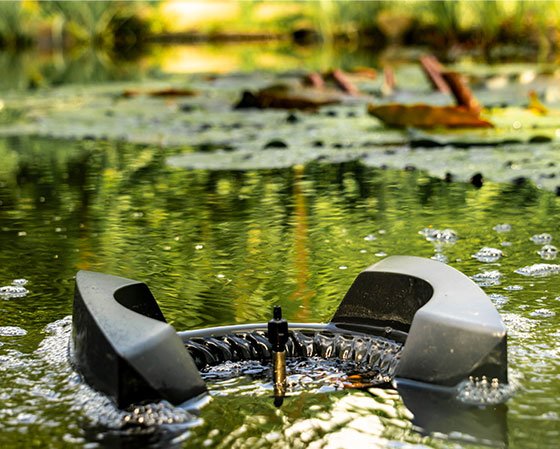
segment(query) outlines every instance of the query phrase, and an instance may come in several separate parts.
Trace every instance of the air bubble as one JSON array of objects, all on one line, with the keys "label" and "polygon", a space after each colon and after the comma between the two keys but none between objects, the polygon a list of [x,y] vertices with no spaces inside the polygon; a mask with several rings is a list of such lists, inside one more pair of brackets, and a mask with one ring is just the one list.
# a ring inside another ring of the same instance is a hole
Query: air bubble
[{"label": "air bubble", "polygon": [[448,261],[448,257],[442,253],[441,252],[437,252],[430,258],[432,259],[442,263],[447,263]]},{"label": "air bubble", "polygon": [[501,280],[502,274],[497,270],[490,271],[486,271],[476,274],[471,277],[479,286],[484,287],[499,285]]},{"label": "air bubble", "polygon": [[496,306],[501,306],[508,302],[508,297],[504,295],[498,294],[492,294],[488,295],[491,300]]},{"label": "air bubble", "polygon": [[519,285],[512,285],[504,287],[504,290],[513,291],[518,291],[523,290],[523,287]]},{"label": "air bubble", "polygon": [[529,316],[546,318],[555,316],[557,314],[553,311],[545,308],[541,308],[534,311],[529,314],[531,315]]},{"label": "air bubble", "polygon": [[551,234],[547,233],[540,233],[542,234],[537,234],[532,236],[530,239],[532,241],[536,244],[538,244],[542,245],[550,243],[552,241],[552,237]]},{"label": "air bubble", "polygon": [[377,237],[376,236],[372,234],[369,234],[364,237],[365,242],[366,241],[373,241],[377,239]]},{"label": "air bubble", "polygon": [[493,229],[497,232],[501,233],[510,232],[512,228],[513,227],[509,224],[498,224],[493,227]]},{"label": "air bubble", "polygon": [[488,263],[495,262],[501,258],[503,254],[501,250],[495,248],[487,247],[483,247],[476,253],[472,257],[476,259],[481,262]]},{"label": "air bubble", "polygon": [[476,377],[471,377],[458,385],[457,394],[457,399],[464,403],[475,405],[498,404],[504,402],[512,396],[514,392],[514,388],[509,384],[501,384],[498,379],[494,378],[489,380],[485,375],[480,378]]},{"label": "air bubble", "polygon": [[27,284],[28,282],[28,280],[23,278],[19,279],[16,279],[11,283],[15,286],[23,286]]},{"label": "air bubble", "polygon": [[25,297],[29,291],[22,285],[10,285],[6,286],[0,287],[0,299],[11,299]]},{"label": "air bubble", "polygon": [[515,270],[515,273],[520,274],[525,276],[538,277],[542,277],[560,273],[560,265],[554,264],[544,264],[535,264],[530,266],[526,266]]},{"label": "air bubble", "polygon": [[540,255],[543,260],[552,260],[556,258],[558,253],[558,249],[555,246],[547,244],[542,247],[537,253]]},{"label": "air bubble", "polygon": [[425,228],[418,232],[425,237],[427,241],[442,243],[449,243],[451,244],[456,242],[458,238],[457,233],[451,229],[447,229],[441,230],[429,228]]},{"label": "air bubble", "polygon": [[27,332],[26,330],[19,327],[13,326],[3,326],[5,327],[0,327],[0,336],[5,337],[20,336],[24,336],[28,333]]}]

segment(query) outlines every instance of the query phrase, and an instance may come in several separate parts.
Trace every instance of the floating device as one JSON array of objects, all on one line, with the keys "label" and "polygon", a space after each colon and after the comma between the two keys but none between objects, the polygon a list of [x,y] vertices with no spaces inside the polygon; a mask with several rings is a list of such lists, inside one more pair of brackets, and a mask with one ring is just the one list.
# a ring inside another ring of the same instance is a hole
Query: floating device
[{"label": "floating device", "polygon": [[[80,271],[76,277],[71,354],[75,366],[88,384],[111,397],[119,407],[144,401],[164,399],[174,404],[180,404],[207,391],[199,367],[224,361],[254,358],[274,361],[275,396],[279,403],[285,392],[285,356],[312,355],[320,339],[331,338],[333,342],[323,356],[333,356],[333,351],[358,360],[382,359],[385,354],[397,354],[390,360],[382,363],[391,365],[387,377],[396,385],[416,391],[451,391],[465,379],[485,376],[500,383],[507,383],[507,366],[506,329],[498,313],[485,293],[465,275],[443,263],[413,256],[391,256],[371,266],[357,276],[329,324],[292,323],[289,330],[279,308],[274,310],[274,319],[267,323],[227,326],[177,332],[167,323],[150,290],[144,283],[99,273]],[[359,345],[347,345],[349,339],[354,339]]]}]

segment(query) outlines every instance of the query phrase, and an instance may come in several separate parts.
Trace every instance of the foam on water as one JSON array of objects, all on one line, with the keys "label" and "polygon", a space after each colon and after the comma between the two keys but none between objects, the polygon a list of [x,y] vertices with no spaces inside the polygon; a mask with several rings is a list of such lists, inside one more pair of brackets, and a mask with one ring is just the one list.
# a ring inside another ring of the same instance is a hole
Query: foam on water
[{"label": "foam on water", "polygon": [[493,293],[488,295],[488,296],[493,303],[497,308],[499,308],[508,302],[508,297],[504,295]]},{"label": "foam on water", "polygon": [[476,274],[470,277],[481,287],[486,287],[498,285],[501,283],[502,273],[497,270],[492,270],[490,271],[484,271],[480,273]]},{"label": "foam on water", "polygon": [[19,327],[13,326],[3,326],[5,327],[0,327],[0,336],[6,337],[17,336],[23,336],[27,334],[26,330]]},{"label": "foam on water", "polygon": [[433,260],[435,260],[442,263],[448,263],[449,260],[447,256],[441,252],[438,251],[437,250],[433,256],[431,256],[432,261]]},{"label": "foam on water", "polygon": [[537,234],[532,236],[530,239],[532,241],[536,244],[542,245],[547,244],[549,244],[552,240],[552,235],[548,233],[540,233],[542,234]]},{"label": "foam on water", "polygon": [[543,260],[552,260],[556,258],[558,253],[558,250],[555,246],[551,245],[544,245],[537,253],[540,255]]},{"label": "foam on water", "polygon": [[[46,325],[44,331],[47,335],[32,354],[26,354],[13,350],[5,351],[0,357],[0,370],[3,374],[3,379],[12,383],[14,387],[3,391],[1,398],[4,405],[0,410],[0,419],[5,429],[19,429],[40,426],[66,425],[70,432],[64,436],[65,441],[84,443],[84,432],[88,435],[87,440],[101,441],[109,438],[152,438],[159,443],[180,437],[200,422],[190,408],[174,406],[164,401],[130,407],[126,410],[119,410],[108,397],[95,391],[86,384],[70,365],[68,355],[68,344],[71,332],[71,316]],[[22,335],[23,328],[8,328],[10,335]],[[77,422],[84,422],[78,428]]]},{"label": "foam on water", "polygon": [[11,299],[24,297],[28,294],[28,290],[23,286],[27,284],[27,279],[15,279],[11,285],[4,286],[0,287],[0,299]]},{"label": "foam on water", "polygon": [[546,318],[551,317],[556,315],[556,312],[553,311],[545,308],[540,308],[530,313],[531,316],[536,317]]},{"label": "foam on water", "polygon": [[513,395],[515,388],[510,384],[502,384],[496,378],[491,379],[484,376],[480,378],[476,377],[471,377],[458,385],[456,398],[460,401],[467,404],[476,405],[490,405],[503,403]]},{"label": "foam on water", "polygon": [[447,243],[452,244],[456,242],[458,238],[457,234],[454,230],[450,229],[446,229],[442,230],[429,228],[425,228],[418,232],[425,237],[428,241],[432,242],[443,243]]},{"label": "foam on water", "polygon": [[547,264],[542,263],[538,264],[535,264],[517,269],[514,273],[520,274],[526,276],[538,277],[542,277],[560,273],[560,265],[556,264]]},{"label": "foam on water", "polygon": [[509,232],[512,230],[512,226],[509,224],[498,224],[493,227],[493,228],[496,232],[501,233]]},{"label": "foam on water", "polygon": [[484,247],[471,256],[481,262],[488,263],[496,262],[502,257],[503,253],[501,250],[494,248],[488,247]]}]

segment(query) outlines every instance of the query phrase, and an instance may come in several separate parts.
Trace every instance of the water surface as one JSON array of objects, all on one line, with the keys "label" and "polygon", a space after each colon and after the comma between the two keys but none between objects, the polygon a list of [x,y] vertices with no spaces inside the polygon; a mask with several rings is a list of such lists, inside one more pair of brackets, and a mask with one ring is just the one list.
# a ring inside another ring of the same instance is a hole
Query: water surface
[{"label": "water surface", "polygon": [[[312,163],[287,169],[248,171],[185,170],[167,166],[164,160],[180,150],[120,143],[14,137],[0,140],[0,265],[0,287],[19,287],[4,290],[0,299],[1,322],[0,333],[0,399],[0,444],[4,447],[95,447],[136,444],[113,428],[125,418],[98,395],[92,395],[70,368],[65,356],[73,294],[73,277],[78,269],[95,270],[145,281],[153,291],[166,317],[178,329],[268,320],[273,305],[280,304],[288,321],[328,321],[357,273],[387,255],[405,254],[437,258],[477,279],[494,301],[509,329],[509,376],[520,388],[508,403],[504,421],[509,433],[504,448],[556,448],[560,437],[560,345],[560,275],[527,276],[514,271],[540,262],[557,266],[558,259],[543,260],[532,236],[549,233],[555,246],[560,238],[560,198],[531,186],[487,183],[480,189],[462,183],[447,183],[418,171],[379,170],[356,162],[341,164]],[[280,410],[275,409],[265,388],[259,390],[258,379],[240,378],[202,409],[199,421],[186,412],[165,408],[157,416],[173,421],[171,427],[144,439],[153,443],[173,440],[178,447],[337,447],[346,445],[397,448],[478,448],[477,444],[424,436],[413,428],[410,413],[393,390],[368,392],[341,390],[332,393],[302,392],[290,398]],[[503,252],[491,263],[472,256],[485,247]],[[457,241],[442,241],[423,229],[454,230]]]}]

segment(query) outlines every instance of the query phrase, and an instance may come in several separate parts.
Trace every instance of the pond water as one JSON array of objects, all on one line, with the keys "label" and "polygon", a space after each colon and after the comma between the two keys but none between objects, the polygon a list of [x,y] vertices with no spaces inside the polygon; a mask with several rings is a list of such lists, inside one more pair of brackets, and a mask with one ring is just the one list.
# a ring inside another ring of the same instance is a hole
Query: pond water
[{"label": "pond water", "polygon": [[[267,320],[273,304],[281,304],[289,321],[328,321],[356,274],[387,255],[404,254],[438,258],[478,280],[491,297],[509,328],[509,375],[519,389],[506,406],[507,447],[516,448],[554,448],[560,439],[560,382],[560,278],[555,260],[544,260],[538,253],[549,239],[530,237],[549,232],[552,246],[560,236],[560,199],[533,186],[487,183],[479,189],[467,184],[445,182],[422,173],[369,168],[359,162],[336,164],[312,163],[287,169],[252,171],[188,171],[166,165],[165,157],[178,151],[157,147],[95,141],[67,141],[25,137],[0,140],[5,162],[0,170],[1,312],[0,345],[1,447],[89,447],[125,445],[130,435],[114,429],[122,417],[98,396],[91,393],[70,369],[65,357],[73,292],[73,278],[77,269],[95,270],[147,281],[168,319],[178,329]],[[243,378],[216,385],[217,396],[201,409],[201,422],[188,419],[174,408],[165,411],[175,419],[171,433],[178,447],[338,447],[341,442],[355,441],[375,447],[478,447],[473,443],[424,436],[413,429],[411,417],[398,395],[390,390],[367,392],[346,389],[327,394],[307,390],[287,399],[282,409],[275,409],[261,380]],[[453,229],[459,238],[453,243],[440,243],[424,228]],[[472,257],[485,246],[502,251],[500,259],[487,263]],[[544,276],[527,276],[514,271],[538,263],[550,264]],[[165,440],[165,433],[144,440]]]},{"label": "pond water", "polygon": [[[412,137],[404,131],[388,130],[365,114],[364,102],[352,101],[316,114],[297,113],[295,123],[287,124],[287,111],[231,112],[241,88],[261,87],[275,81],[275,75],[261,73],[218,77],[161,77],[144,84],[117,83],[2,93],[0,105],[0,275],[0,447],[41,447],[328,448],[349,447],[474,449],[486,445],[523,449],[558,448],[560,433],[560,258],[555,258],[560,239],[557,154],[560,150],[557,115],[534,118],[521,109],[527,89],[537,86],[548,93],[552,106],[560,104],[554,83],[538,78],[536,84],[497,92],[484,88],[489,103],[507,98],[516,109],[493,114],[498,128],[490,133],[419,135],[418,140],[434,139],[443,144],[435,148],[411,148]],[[206,403],[178,409],[162,402],[119,412],[107,399],[89,389],[67,363],[75,273],[82,268],[142,280],[150,286],[168,320],[179,330],[219,325],[268,321],[272,306],[279,304],[289,322],[328,322],[357,273],[373,263],[396,254],[430,257],[453,266],[474,279],[490,296],[508,327],[509,377],[517,392],[504,406],[469,411],[492,438],[475,441],[454,413],[434,415],[429,428],[420,428],[405,398],[392,389],[340,389],[345,374],[339,365],[311,361],[309,366],[291,366],[290,395],[279,410],[272,405],[270,382],[260,374],[269,368],[257,365],[227,367],[241,375],[232,377],[208,374],[214,396]],[[183,99],[121,98],[125,89],[169,87],[194,87],[200,95]],[[405,88],[398,98],[418,98],[439,104],[442,96],[427,94],[418,72],[405,65],[396,75]],[[95,78],[99,68],[74,63],[80,83],[136,77],[134,70]],[[449,170],[461,181],[482,170],[486,178],[483,187],[443,180]],[[29,87],[20,66],[8,63],[15,74],[7,86],[15,90]],[[73,83],[72,71],[55,72],[53,84]],[[288,148],[262,149],[274,139],[284,141]],[[476,148],[454,148],[456,140],[477,142]],[[512,133],[518,142],[495,146],[495,139],[511,139]],[[524,129],[511,128],[521,118],[528,121]],[[533,181],[505,183],[518,175]],[[542,143],[528,142],[536,132]],[[289,68],[301,66],[291,56]],[[323,67],[318,54],[313,67]]]}]

